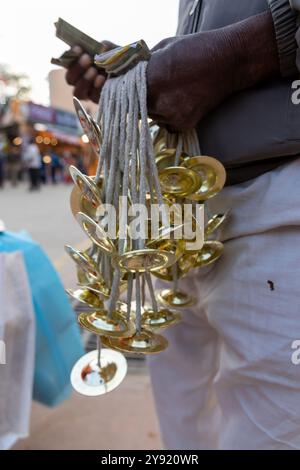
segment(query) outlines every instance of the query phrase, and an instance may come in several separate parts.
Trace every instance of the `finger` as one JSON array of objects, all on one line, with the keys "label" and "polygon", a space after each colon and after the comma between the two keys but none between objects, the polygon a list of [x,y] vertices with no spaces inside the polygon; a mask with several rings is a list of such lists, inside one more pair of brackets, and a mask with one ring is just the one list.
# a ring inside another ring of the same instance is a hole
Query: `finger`
[{"label": "finger", "polygon": [[72,85],[76,85],[77,83],[83,76],[92,63],[92,59],[91,58],[88,54],[85,53],[80,56],[79,60],[69,67],[69,68],[66,74],[66,80],[68,84]]},{"label": "finger", "polygon": [[84,52],[84,51],[80,46],[76,45],[71,48],[71,49],[78,57],[82,55]]},{"label": "finger", "polygon": [[93,84],[97,76],[97,71],[95,67],[89,67],[81,79],[77,82],[73,93],[77,98],[82,99],[88,99],[90,93],[92,88],[93,88]]},{"label": "finger", "polygon": [[92,87],[89,92],[88,98],[95,103],[98,104],[99,102],[101,91],[101,89],[93,87]]},{"label": "finger", "polygon": [[86,80],[90,81],[92,84],[96,78],[98,74],[97,69],[93,66],[88,68],[83,77]]},{"label": "finger", "polygon": [[106,77],[102,75],[97,75],[95,79],[94,78],[93,86],[90,88],[89,93],[89,98],[94,102],[98,104],[100,97],[101,92],[104,84],[106,80]]},{"label": "finger", "polygon": [[95,88],[101,90],[106,80],[106,77],[102,75],[98,74],[95,78],[93,84]]},{"label": "finger", "polygon": [[73,93],[74,96],[81,100],[85,100],[88,99],[88,95],[92,86],[92,83],[89,81],[83,78],[79,80],[74,88]]}]

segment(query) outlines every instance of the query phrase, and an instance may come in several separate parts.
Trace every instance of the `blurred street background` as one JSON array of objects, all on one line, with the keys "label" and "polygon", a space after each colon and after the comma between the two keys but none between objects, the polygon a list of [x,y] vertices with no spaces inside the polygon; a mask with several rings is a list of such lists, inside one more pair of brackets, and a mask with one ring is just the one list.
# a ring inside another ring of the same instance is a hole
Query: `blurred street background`
[{"label": "blurred street background", "polygon": [[[35,450],[52,449],[156,449],[160,448],[160,439],[148,374],[144,360],[129,360],[129,372],[125,380],[116,390],[107,395],[94,398],[82,397],[74,392],[72,398],[56,408],[48,408],[33,402],[30,438],[18,442],[15,449],[31,449]],[[0,194],[0,214],[9,230],[18,231],[25,227],[34,239],[40,243],[54,264],[65,286],[73,288],[76,284],[76,275],[73,261],[65,254],[64,247],[66,241],[74,247],[81,249],[88,245],[87,239],[73,217],[69,207],[69,197],[72,185],[62,184],[44,186],[37,196],[34,192],[29,192],[25,181],[14,188],[9,185]]]},{"label": "blurred street background", "polygon": [[[72,99],[72,89],[64,81],[64,71],[50,64],[51,57],[57,57],[68,47],[55,38],[54,21],[62,17],[97,40],[105,39],[124,45],[142,38],[152,47],[162,39],[175,34],[179,0],[154,0],[150,2],[138,0],[87,0],[83,3],[64,0],[55,0],[41,4],[35,0],[5,2],[2,11],[2,25],[0,33],[0,218],[5,224],[7,230],[17,232],[25,230],[42,246],[57,270],[65,287],[75,287],[76,279],[74,265],[65,253],[64,245],[69,244],[78,249],[84,249],[87,245],[86,238],[71,213],[69,199],[72,186],[68,170],[69,165],[73,164],[86,174],[93,175],[97,164],[90,149],[88,139],[82,132],[73,110]],[[159,449],[161,445],[150,384],[145,362],[134,360],[129,364],[129,374],[121,386],[110,394],[96,398],[85,398],[74,393],[71,399],[53,410],[33,402],[30,437],[15,444],[16,449]],[[31,169],[27,155],[29,145],[34,148],[40,163]],[[84,103],[90,113],[95,115],[96,105]]]}]

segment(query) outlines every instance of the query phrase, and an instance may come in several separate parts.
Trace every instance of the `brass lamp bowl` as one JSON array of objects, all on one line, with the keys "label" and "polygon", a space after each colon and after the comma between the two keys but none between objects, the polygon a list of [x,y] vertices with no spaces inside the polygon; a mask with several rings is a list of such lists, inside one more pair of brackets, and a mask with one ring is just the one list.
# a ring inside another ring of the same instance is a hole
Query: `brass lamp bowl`
[{"label": "brass lamp bowl", "polygon": [[147,272],[154,272],[167,267],[175,263],[176,262],[176,258],[174,254],[167,251],[163,251],[154,249],[145,249],[143,250],[138,250],[126,253],[120,256],[116,255],[113,259],[113,266],[122,270],[132,273],[138,272],[142,273]]},{"label": "brass lamp bowl", "polygon": [[156,240],[152,240],[147,243],[147,248],[155,249],[156,250],[160,251],[164,251],[172,253],[175,257],[176,262],[180,257],[181,257],[184,252],[185,248],[185,244],[184,240],[163,239],[160,239]]},{"label": "brass lamp bowl", "polygon": [[87,200],[76,185],[75,185],[72,190],[70,196],[70,205],[73,216],[76,218],[77,214],[80,212],[84,213],[90,217],[94,220],[98,219],[97,218],[97,209],[99,206],[97,207],[91,203],[88,199]]},{"label": "brass lamp bowl", "polygon": [[95,182],[94,179],[83,174],[74,166],[70,166],[69,169],[70,174],[75,184],[79,189],[84,198],[96,209],[102,204],[101,195],[102,180],[100,180],[98,186]]},{"label": "brass lamp bowl", "polygon": [[139,334],[138,331],[135,335],[130,338],[120,338],[102,337],[102,343],[107,347],[121,352],[130,353],[141,354],[143,355],[160,353],[166,349],[168,345],[168,342],[163,336],[155,334],[148,330],[142,330]]},{"label": "brass lamp bowl", "polygon": [[101,146],[102,142],[102,133],[99,126],[96,122],[86,111],[79,100],[75,97],[73,97],[73,102],[77,116],[84,132],[88,138],[91,146],[95,154],[99,156]]},{"label": "brass lamp bowl", "polygon": [[[193,269],[197,258],[196,254],[183,253],[180,257],[177,262],[177,278],[180,279],[187,275],[190,270]],[[165,281],[170,282],[174,281],[174,274],[173,267],[168,267],[152,273],[155,277]]]},{"label": "brass lamp bowl", "polygon": [[78,317],[78,321],[81,327],[95,334],[99,335],[103,335],[117,337],[131,337],[135,332],[135,324],[131,321],[127,322],[127,321],[121,313],[115,310],[109,317],[107,311],[103,310],[98,310],[92,313],[86,312],[80,313]]},{"label": "brass lamp bowl", "polygon": [[225,184],[226,180],[226,172],[224,166],[216,159],[212,157],[204,156],[195,156],[197,157],[188,158],[183,162],[183,167],[193,170],[198,173],[202,180],[202,184],[198,191],[194,194],[189,194],[188,199],[195,201],[204,201],[214,196],[222,190]]},{"label": "brass lamp bowl", "polygon": [[70,379],[72,386],[76,392],[86,396],[99,396],[107,393],[113,390],[121,384],[125,377],[127,372],[127,362],[124,356],[116,351],[105,349],[101,349],[100,356],[100,363],[97,358],[99,354],[97,350],[92,351],[86,354],[77,361],[72,370]]},{"label": "brass lamp bowl", "polygon": [[175,308],[183,308],[195,305],[197,301],[195,297],[191,296],[188,294],[181,291],[175,291],[172,289],[163,289],[158,295],[158,300],[164,305],[168,307]]},{"label": "brass lamp bowl", "polygon": [[116,248],[112,240],[108,236],[102,227],[84,213],[79,212],[77,215],[77,219],[80,225],[87,236],[91,239],[93,243],[99,247],[102,252],[108,255],[112,255],[116,253]]},{"label": "brass lamp bowl", "polygon": [[200,268],[206,266],[207,266],[216,261],[220,258],[223,253],[224,249],[224,245],[221,242],[217,241],[206,241],[203,247],[199,253],[198,254],[194,265],[195,269],[196,267]]},{"label": "brass lamp bowl", "polygon": [[89,276],[89,278],[93,279],[94,280],[98,280],[100,276],[99,269],[96,262],[94,261],[92,257],[87,254],[86,252],[82,252],[75,249],[68,245],[65,245],[65,249],[67,253],[72,259],[80,269],[82,271]]},{"label": "brass lamp bowl", "polygon": [[180,322],[181,318],[180,314],[169,309],[163,308],[156,312],[152,310],[147,310],[143,312],[142,319],[142,327],[146,329],[150,329],[151,331],[155,331],[160,329],[164,329],[174,325]]},{"label": "brass lamp bowl", "polygon": [[[176,149],[170,149],[166,148],[158,153],[155,158],[156,165],[159,172],[165,169],[166,168],[175,166],[175,163]],[[179,164],[180,164],[184,161],[184,157],[180,156],[179,160]]]},{"label": "brass lamp bowl", "polygon": [[206,239],[216,231],[226,220],[228,218],[229,212],[227,211],[226,213],[222,214],[223,213],[217,214],[215,214],[207,223],[205,229],[205,237]]},{"label": "brass lamp bowl", "polygon": [[173,195],[177,197],[185,197],[191,194],[195,193],[201,188],[202,182],[200,175],[195,171],[193,169],[185,168],[181,166],[165,168],[159,172],[159,177],[161,188],[163,193]]},{"label": "brass lamp bowl", "polygon": [[74,299],[92,308],[100,309],[104,307],[103,301],[100,299],[98,295],[87,288],[80,288],[75,290],[71,289],[66,289],[67,294]]}]

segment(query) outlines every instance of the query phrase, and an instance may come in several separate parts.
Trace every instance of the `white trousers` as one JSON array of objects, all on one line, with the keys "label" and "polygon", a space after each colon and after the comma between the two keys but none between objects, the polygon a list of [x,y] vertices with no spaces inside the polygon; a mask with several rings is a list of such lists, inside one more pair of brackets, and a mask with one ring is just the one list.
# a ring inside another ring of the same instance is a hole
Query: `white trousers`
[{"label": "white trousers", "polygon": [[152,382],[163,439],[166,447],[172,449],[300,449],[300,366],[292,363],[292,343],[300,338],[300,160],[244,184],[226,188],[220,196],[211,201],[210,209],[213,213],[231,208],[232,215],[220,237],[225,242],[225,252],[222,258],[213,265],[193,273],[180,282],[181,289],[198,297],[198,305],[182,311],[183,322],[165,332],[170,344],[165,352],[149,359]]}]

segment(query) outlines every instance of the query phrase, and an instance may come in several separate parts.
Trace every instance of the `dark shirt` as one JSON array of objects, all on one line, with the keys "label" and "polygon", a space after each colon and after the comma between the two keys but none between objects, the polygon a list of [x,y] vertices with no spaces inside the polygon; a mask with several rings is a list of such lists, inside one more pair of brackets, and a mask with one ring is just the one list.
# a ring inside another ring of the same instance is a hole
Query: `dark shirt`
[{"label": "dark shirt", "polygon": [[[230,184],[247,180],[289,161],[300,155],[300,105],[294,105],[291,98],[293,93],[292,82],[299,77],[296,66],[296,51],[297,47],[295,33],[300,34],[297,30],[296,12],[292,10],[288,0],[269,0],[272,10],[280,58],[282,77],[256,86],[250,89],[238,93],[228,99],[199,123],[198,132],[202,154],[214,156],[223,162],[228,170]],[[178,35],[186,34],[220,28],[260,13],[270,8],[267,0],[197,0],[181,0],[179,16]],[[300,9],[300,0],[290,0],[294,7]],[[230,177],[230,168],[235,168]],[[193,14],[189,13],[196,4]],[[245,167],[244,171],[240,171],[240,167]],[[267,164],[264,160],[270,160]]]}]

